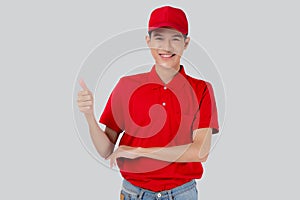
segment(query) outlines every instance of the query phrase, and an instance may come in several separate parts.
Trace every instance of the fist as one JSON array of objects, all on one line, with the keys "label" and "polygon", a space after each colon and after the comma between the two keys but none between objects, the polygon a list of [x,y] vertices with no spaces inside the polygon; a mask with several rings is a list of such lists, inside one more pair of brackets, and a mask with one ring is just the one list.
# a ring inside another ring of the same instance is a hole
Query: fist
[{"label": "fist", "polygon": [[79,83],[82,88],[82,90],[78,92],[78,96],[77,101],[78,107],[81,112],[85,114],[93,114],[93,104],[94,106],[93,95],[91,91],[90,91],[83,80],[80,80]]}]

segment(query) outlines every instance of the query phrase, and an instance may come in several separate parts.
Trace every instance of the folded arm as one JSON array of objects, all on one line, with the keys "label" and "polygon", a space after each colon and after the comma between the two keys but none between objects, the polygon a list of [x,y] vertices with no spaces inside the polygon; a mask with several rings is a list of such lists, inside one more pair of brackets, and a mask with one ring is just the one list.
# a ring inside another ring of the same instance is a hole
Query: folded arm
[{"label": "folded arm", "polygon": [[170,162],[205,162],[208,156],[211,144],[212,132],[212,128],[200,128],[202,129],[197,129],[193,131],[193,139],[192,143],[184,145],[168,147],[155,147],[145,148],[139,147],[121,146],[107,159],[110,159],[111,166],[115,165],[116,159],[122,157],[132,159],[140,157],[146,157],[159,160]]}]

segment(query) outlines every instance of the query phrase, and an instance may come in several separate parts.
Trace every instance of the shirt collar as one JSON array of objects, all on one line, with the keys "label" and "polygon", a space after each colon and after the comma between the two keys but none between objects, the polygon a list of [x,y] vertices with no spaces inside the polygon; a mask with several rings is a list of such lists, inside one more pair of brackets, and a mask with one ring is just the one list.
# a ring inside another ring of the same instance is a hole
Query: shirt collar
[{"label": "shirt collar", "polygon": [[174,90],[178,90],[180,89],[186,84],[187,80],[187,76],[184,69],[183,65],[180,65],[180,68],[178,72],[169,83],[165,84],[160,78],[156,71],[155,66],[154,64],[153,66],[150,72],[149,71],[148,81],[152,83],[155,83],[160,85],[162,86],[153,87],[155,88],[163,86],[167,86],[166,87]]}]

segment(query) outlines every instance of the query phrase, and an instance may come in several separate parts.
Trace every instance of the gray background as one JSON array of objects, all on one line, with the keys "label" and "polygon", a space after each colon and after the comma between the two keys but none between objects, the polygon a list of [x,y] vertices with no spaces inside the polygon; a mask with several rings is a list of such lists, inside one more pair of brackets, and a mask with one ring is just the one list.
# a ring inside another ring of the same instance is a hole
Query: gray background
[{"label": "gray background", "polygon": [[0,13],[1,35],[0,40],[1,120],[0,153],[1,157],[0,176],[0,199],[18,199],[22,198],[39,199],[119,199],[120,175],[100,164],[85,151],[78,138],[74,127],[72,105],[73,85],[82,62],[94,47],[108,38],[123,31],[146,26],[149,12],[157,6],[169,4],[183,8],[188,14],[190,25],[190,36],[201,43],[206,49],[217,65],[224,81],[227,99],[225,124],[219,142],[205,165],[206,171],[198,186],[201,199],[295,199],[299,198],[297,183],[299,179],[298,142],[297,131],[299,107],[298,81],[299,55],[299,15],[297,1],[233,1],[164,1],[158,2],[134,0],[126,1],[75,1],[13,1],[0,3]]}]

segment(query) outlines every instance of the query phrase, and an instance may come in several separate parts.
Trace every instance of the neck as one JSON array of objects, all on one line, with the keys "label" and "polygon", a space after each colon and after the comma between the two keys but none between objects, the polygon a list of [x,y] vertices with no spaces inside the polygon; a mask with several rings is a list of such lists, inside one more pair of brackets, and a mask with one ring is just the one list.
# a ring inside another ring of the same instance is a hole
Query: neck
[{"label": "neck", "polygon": [[178,72],[180,68],[180,65],[179,65],[175,68],[166,68],[162,66],[156,64],[155,67],[157,73],[160,78],[165,84],[169,83]]}]

